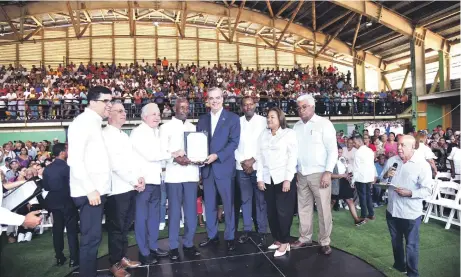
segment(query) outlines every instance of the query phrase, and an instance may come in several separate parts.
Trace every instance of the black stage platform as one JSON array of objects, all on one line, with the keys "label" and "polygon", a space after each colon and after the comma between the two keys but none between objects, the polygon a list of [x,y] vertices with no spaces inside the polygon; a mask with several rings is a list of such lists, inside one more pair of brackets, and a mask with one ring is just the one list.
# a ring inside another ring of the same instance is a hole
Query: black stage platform
[{"label": "black stage platform", "polygon": [[[132,277],[261,277],[307,277],[321,276],[330,277],[338,276],[371,277],[386,276],[369,264],[359,258],[335,248],[329,257],[318,253],[319,245],[298,249],[292,249],[287,256],[274,259],[273,252],[258,248],[255,243],[251,240],[245,244],[237,244],[236,250],[228,253],[222,232],[220,244],[199,248],[201,255],[193,258],[185,257],[180,250],[180,261],[172,262],[168,257],[160,259],[159,264],[132,269],[128,269]],[[110,277],[108,255],[99,259],[98,268],[100,273]],[[130,259],[136,260],[138,256],[137,246],[131,246],[127,252]],[[159,248],[168,249],[168,239],[159,240]],[[196,245],[206,237],[206,232],[195,236]],[[78,269],[67,276],[78,276]]]}]

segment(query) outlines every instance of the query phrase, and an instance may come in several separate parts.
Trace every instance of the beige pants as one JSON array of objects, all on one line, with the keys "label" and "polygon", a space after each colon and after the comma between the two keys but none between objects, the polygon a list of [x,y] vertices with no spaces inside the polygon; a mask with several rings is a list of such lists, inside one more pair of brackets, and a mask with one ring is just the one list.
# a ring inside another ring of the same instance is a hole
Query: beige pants
[{"label": "beige pants", "polygon": [[297,177],[298,212],[300,224],[299,225],[299,231],[300,235],[299,240],[304,243],[308,242],[312,242],[313,228],[314,203],[316,203],[317,207],[319,222],[319,236],[318,240],[321,246],[330,245],[330,237],[332,229],[331,200],[331,185],[326,188],[320,188],[320,181],[323,173],[316,173],[305,176],[298,172]]}]

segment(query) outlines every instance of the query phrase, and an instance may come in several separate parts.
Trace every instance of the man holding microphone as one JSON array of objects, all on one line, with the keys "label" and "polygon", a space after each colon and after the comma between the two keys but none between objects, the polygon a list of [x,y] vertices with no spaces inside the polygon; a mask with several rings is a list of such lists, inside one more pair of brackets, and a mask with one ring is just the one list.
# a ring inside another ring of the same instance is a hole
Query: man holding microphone
[{"label": "man holding microphone", "polygon": [[[383,170],[382,179],[387,179],[388,183],[393,184],[389,188],[389,194],[386,218],[391,237],[394,257],[394,263],[393,267],[401,272],[407,273],[408,276],[413,277],[419,276],[418,270],[419,248],[419,230],[423,206],[423,199],[431,195],[432,187],[432,172],[429,163],[420,155],[415,152],[415,140],[413,136],[406,135],[400,137],[398,141],[398,156],[394,156],[388,160]],[[404,251],[403,236],[406,240],[405,247],[407,251]]]}]

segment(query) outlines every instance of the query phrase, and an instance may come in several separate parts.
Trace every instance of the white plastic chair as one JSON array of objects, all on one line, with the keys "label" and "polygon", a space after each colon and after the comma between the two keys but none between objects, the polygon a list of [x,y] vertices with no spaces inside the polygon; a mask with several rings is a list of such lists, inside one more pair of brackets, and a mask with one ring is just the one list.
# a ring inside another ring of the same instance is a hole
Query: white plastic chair
[{"label": "white plastic chair", "polygon": [[447,172],[437,172],[436,179],[446,178],[447,179],[451,180],[451,173]]},{"label": "white plastic chair", "polygon": [[[459,212],[461,209],[461,205],[460,201],[461,195],[461,186],[455,182],[449,181],[445,182],[443,181],[439,181],[436,186],[436,188],[432,198],[427,200],[428,206],[424,219],[424,223],[428,222],[430,218],[433,218],[447,223],[444,229],[449,229],[452,223],[456,225],[461,226],[459,218]],[[446,218],[443,214],[443,209],[445,208],[451,209],[450,215]],[[456,220],[453,219],[455,212],[457,212],[458,219]],[[454,199],[447,198],[454,195]]]},{"label": "white plastic chair", "polygon": [[48,216],[48,211],[44,210],[41,211],[42,215],[42,220],[39,226],[39,234],[43,234],[45,228],[52,228],[53,224],[52,214]]}]

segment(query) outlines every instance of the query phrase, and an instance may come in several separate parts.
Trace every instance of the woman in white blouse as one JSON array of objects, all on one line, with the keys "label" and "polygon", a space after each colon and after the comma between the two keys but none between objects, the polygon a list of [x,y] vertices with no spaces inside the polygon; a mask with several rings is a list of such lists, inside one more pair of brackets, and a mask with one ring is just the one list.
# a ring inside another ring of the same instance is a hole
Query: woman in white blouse
[{"label": "woman in white blouse", "polygon": [[289,240],[297,192],[296,191],[296,184],[292,181],[296,172],[298,147],[295,132],[288,128],[283,111],[277,107],[269,109],[267,118],[268,130],[264,130],[259,138],[257,153],[257,173],[258,189],[265,191],[265,198],[267,205],[267,212],[269,225],[274,242],[268,249],[276,249],[274,257],[284,256],[290,249]]}]

